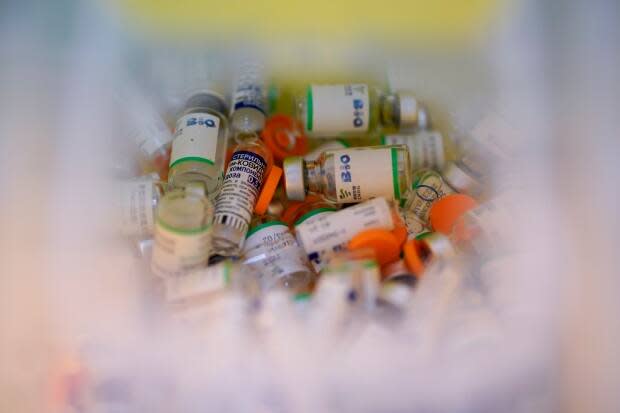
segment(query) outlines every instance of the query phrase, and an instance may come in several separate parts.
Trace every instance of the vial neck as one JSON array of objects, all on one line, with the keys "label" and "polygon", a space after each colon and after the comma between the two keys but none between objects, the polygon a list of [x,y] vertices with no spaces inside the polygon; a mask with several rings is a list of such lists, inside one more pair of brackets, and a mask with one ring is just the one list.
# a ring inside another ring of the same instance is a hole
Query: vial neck
[{"label": "vial neck", "polygon": [[388,127],[395,128],[399,127],[400,123],[400,108],[398,96],[399,95],[393,94],[381,96],[380,103],[381,122],[384,127]]},{"label": "vial neck", "polygon": [[305,177],[307,189],[310,192],[319,193],[323,193],[323,177],[321,173],[320,163],[312,161],[305,161]]}]

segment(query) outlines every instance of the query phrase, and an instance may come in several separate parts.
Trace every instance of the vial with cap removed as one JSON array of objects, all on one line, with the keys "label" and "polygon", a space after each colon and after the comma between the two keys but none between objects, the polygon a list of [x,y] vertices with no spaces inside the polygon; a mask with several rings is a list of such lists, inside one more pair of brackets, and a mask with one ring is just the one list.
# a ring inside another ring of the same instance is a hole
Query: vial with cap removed
[{"label": "vial with cap removed", "polygon": [[[263,65],[259,61],[246,60],[241,63],[238,69],[235,82],[230,121],[233,132],[254,133],[261,131],[265,127],[266,109],[266,97],[264,71]],[[235,138],[242,138],[246,135],[236,135]]]},{"label": "vial with cap removed", "polygon": [[213,215],[213,206],[204,193],[204,189],[200,183],[188,184],[185,189],[178,189],[170,191],[160,200],[157,210],[155,224],[154,245],[151,263],[151,268],[155,274],[164,278],[181,276],[192,270],[206,266],[211,248],[211,231]]},{"label": "vial with cap removed", "polygon": [[247,233],[257,199],[269,168],[273,163],[270,151],[255,134],[253,139],[240,144],[236,148],[227,169],[222,188],[216,199],[213,234],[213,252],[218,255],[225,256],[235,256],[239,254]]},{"label": "vial with cap removed", "polygon": [[381,146],[348,148],[337,150],[329,150],[322,153],[316,161],[306,161],[301,157],[290,157],[285,159],[284,163],[285,185],[287,197],[292,200],[304,200],[307,193],[322,194],[329,202],[340,203],[355,203],[376,197],[384,197],[391,200],[400,200],[405,191],[410,187],[411,173],[408,150],[403,144],[392,146]]},{"label": "vial with cap removed", "polygon": [[360,84],[309,85],[305,93],[296,98],[297,115],[309,135],[314,137],[355,136],[360,137],[374,132],[379,128],[390,131],[411,130],[418,128],[426,128],[429,123],[429,118],[427,110],[412,94],[405,92],[389,94],[367,84]]},{"label": "vial with cap removed", "polygon": [[177,121],[175,135],[172,145],[169,174],[169,182],[173,187],[182,188],[192,182],[201,182],[204,186],[208,198],[213,201],[219,192],[223,181],[223,170],[226,152],[228,128],[226,117],[222,114],[227,112],[227,108],[223,99],[217,94],[210,92],[200,92],[189,98],[185,105],[185,109]]},{"label": "vial with cap removed", "polygon": [[406,192],[402,202],[403,209],[414,214],[426,224],[429,219],[429,211],[434,202],[446,195],[456,193],[462,193],[476,195],[480,193],[481,187],[480,182],[474,177],[472,172],[463,164],[458,162],[448,162],[441,174],[431,169],[426,169],[418,171],[413,178],[413,183],[410,190]]}]

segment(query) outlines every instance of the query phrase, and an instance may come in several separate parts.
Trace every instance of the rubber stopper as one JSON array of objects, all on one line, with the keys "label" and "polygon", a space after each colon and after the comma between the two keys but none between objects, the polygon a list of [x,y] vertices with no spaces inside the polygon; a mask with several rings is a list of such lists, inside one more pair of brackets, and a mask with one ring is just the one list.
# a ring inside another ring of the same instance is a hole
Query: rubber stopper
[{"label": "rubber stopper", "polygon": [[291,156],[300,156],[308,153],[308,139],[304,133],[301,123],[293,117],[281,114],[277,114],[269,118],[266,123],[261,135],[264,142],[272,152],[275,160],[280,162],[285,158]]}]

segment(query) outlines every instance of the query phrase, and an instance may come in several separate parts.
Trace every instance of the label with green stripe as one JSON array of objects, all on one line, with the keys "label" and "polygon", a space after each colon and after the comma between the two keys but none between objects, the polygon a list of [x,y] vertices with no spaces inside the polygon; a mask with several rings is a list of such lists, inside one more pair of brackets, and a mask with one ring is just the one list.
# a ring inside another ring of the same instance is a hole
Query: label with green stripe
[{"label": "label with green stripe", "polygon": [[220,127],[220,118],[215,115],[207,113],[191,113],[181,117],[177,122],[175,136],[172,145],[172,149],[170,161],[170,168],[186,162],[200,162],[213,165],[216,158],[216,154]]},{"label": "label with green stripe", "polygon": [[401,199],[399,164],[399,159],[401,152],[405,148],[398,146],[378,146],[362,148],[348,148],[331,152],[334,159],[334,178],[337,202],[342,203],[354,203],[377,197],[384,197],[391,200],[397,200]]}]

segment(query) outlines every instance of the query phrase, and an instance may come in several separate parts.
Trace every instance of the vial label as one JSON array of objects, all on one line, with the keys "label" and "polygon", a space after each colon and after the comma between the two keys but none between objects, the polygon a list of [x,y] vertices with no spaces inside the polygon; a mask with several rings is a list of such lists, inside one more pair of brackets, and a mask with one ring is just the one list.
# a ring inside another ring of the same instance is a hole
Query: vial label
[{"label": "vial label", "polygon": [[422,130],[413,135],[386,135],[383,139],[383,143],[387,145],[400,145],[404,144],[408,146],[410,158],[411,166],[413,171],[423,168],[436,169],[441,169],[445,162],[445,155],[442,135],[436,131]]},{"label": "vial label", "polygon": [[181,276],[192,270],[206,266],[211,247],[211,226],[194,231],[185,231],[172,229],[158,220],[155,225],[155,232],[153,253],[151,267],[155,274],[164,277],[176,277]]},{"label": "vial label", "polygon": [[287,225],[278,221],[273,221],[262,225],[253,230],[252,234],[248,236],[244,244],[243,253],[248,263],[259,268],[260,273],[276,279],[290,274],[310,271],[306,265],[305,253],[300,247]]},{"label": "vial label", "polygon": [[364,84],[347,84],[343,85],[329,85],[325,86],[313,85],[309,88],[307,99],[307,112],[306,129],[316,134],[328,134],[345,132],[363,133],[369,130],[369,93],[368,86]]},{"label": "vial label", "polygon": [[172,147],[170,163],[170,168],[180,163],[190,161],[202,162],[214,165],[218,140],[220,124],[220,120],[217,116],[205,113],[193,113],[181,117],[177,122],[175,135]]},{"label": "vial label", "polygon": [[237,80],[235,91],[233,95],[233,111],[245,108],[253,108],[265,114],[265,104],[264,83],[262,78],[261,67],[257,64],[247,63],[241,66]]},{"label": "vial label", "polygon": [[324,266],[327,259],[334,253],[344,249],[348,241],[361,231],[368,229],[382,229],[393,230],[394,224],[390,206],[384,198],[376,198],[333,213],[317,215],[310,220],[303,221],[295,226],[295,230],[299,243],[306,252],[310,261],[318,271]]},{"label": "vial label", "polygon": [[120,187],[120,203],[122,214],[122,232],[125,236],[132,237],[137,236],[143,238],[147,238],[153,234],[154,220],[153,202],[154,194],[154,178],[149,176],[131,181],[123,182]]},{"label": "vial label", "polygon": [[371,198],[383,196],[387,199],[399,199],[398,158],[398,152],[396,148],[375,148],[373,149],[346,149],[328,152],[333,154],[334,164],[334,176],[337,199],[339,203],[345,203],[360,202]]},{"label": "vial label", "polygon": [[408,234],[408,239],[414,239],[418,235],[425,232],[430,231],[427,227],[425,222],[420,219],[413,211],[400,208],[399,212],[406,226]]},{"label": "vial label", "polygon": [[417,216],[426,223],[428,219],[430,208],[436,200],[446,195],[454,192],[443,180],[439,174],[433,171],[427,171],[420,174],[413,186],[403,207]]},{"label": "vial label", "polygon": [[190,273],[182,277],[166,279],[166,301],[170,302],[188,299],[189,298],[220,291],[228,285],[230,280],[230,262],[224,262],[219,264],[201,269]]},{"label": "vial label", "polygon": [[228,167],[220,193],[217,198],[214,217],[214,222],[236,228],[244,232],[246,232],[253,213],[255,203],[261,188],[267,164],[265,160],[260,156],[253,152],[247,151],[237,151],[233,155]]}]

